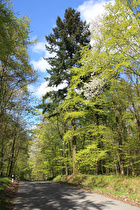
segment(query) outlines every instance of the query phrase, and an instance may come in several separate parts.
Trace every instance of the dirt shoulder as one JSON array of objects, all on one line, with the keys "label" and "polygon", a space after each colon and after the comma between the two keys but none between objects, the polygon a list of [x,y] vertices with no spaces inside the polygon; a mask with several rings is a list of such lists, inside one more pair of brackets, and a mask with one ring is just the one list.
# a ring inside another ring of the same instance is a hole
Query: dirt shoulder
[{"label": "dirt shoulder", "polygon": [[13,210],[14,208],[14,204],[13,200],[18,190],[19,182],[20,181],[15,180],[17,181],[12,182],[14,183],[11,182],[9,186],[5,192],[5,194],[6,198],[10,201],[7,206],[6,209],[7,210]]}]

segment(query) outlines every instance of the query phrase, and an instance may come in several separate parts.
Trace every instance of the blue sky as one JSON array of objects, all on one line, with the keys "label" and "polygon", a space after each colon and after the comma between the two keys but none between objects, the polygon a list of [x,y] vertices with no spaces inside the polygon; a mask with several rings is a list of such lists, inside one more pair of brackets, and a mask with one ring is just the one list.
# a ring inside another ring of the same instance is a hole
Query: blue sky
[{"label": "blue sky", "polygon": [[[91,0],[10,0],[13,5],[14,12],[19,14],[17,15],[21,16],[24,15],[28,15],[31,21],[30,26],[31,34],[30,32],[30,37],[31,39],[38,38],[38,43],[37,43],[29,49],[30,62],[34,68],[38,71],[39,75],[38,81],[33,85],[29,85],[29,90],[33,92],[34,96],[36,96],[38,100],[41,100],[42,95],[46,93],[47,89],[49,92],[50,88],[48,86],[47,88],[47,83],[45,79],[43,78],[47,76],[46,68],[50,68],[48,64],[43,58],[44,57],[48,57],[49,53],[45,50],[45,35],[49,35],[52,31],[52,29],[55,25],[57,17],[58,16],[59,16],[63,19],[65,11],[68,7],[71,7],[75,9],[81,13],[81,18],[82,20],[86,20],[89,24],[95,17],[103,12],[104,8],[103,5],[109,0],[97,0],[99,1]],[[62,86],[64,85],[66,84],[62,84]]]}]

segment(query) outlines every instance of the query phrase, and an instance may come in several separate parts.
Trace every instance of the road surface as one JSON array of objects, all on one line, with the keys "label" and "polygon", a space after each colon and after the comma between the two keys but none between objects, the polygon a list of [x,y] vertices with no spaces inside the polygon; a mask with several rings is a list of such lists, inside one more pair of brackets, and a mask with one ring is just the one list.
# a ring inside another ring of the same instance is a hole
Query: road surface
[{"label": "road surface", "polygon": [[67,185],[59,183],[47,182],[43,181],[37,182],[26,182],[21,181],[19,185],[18,193],[17,193],[15,198],[14,201],[15,205],[14,209],[17,210],[74,210],[128,210],[140,210],[140,208],[132,206],[128,204],[105,197],[97,194],[88,192],[88,191]]}]

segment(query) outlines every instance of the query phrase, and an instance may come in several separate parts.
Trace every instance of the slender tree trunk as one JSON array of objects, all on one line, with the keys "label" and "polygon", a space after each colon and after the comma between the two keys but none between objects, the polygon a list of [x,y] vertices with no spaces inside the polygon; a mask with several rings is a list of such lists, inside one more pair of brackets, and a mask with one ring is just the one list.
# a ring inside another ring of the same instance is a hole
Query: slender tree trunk
[{"label": "slender tree trunk", "polygon": [[127,167],[127,176],[129,176],[129,164]]},{"label": "slender tree trunk", "polygon": [[15,127],[15,132],[12,146],[11,155],[12,153],[11,158],[10,166],[9,173],[9,177],[11,177],[13,168],[14,166],[15,161],[14,160],[15,156],[14,158],[15,149],[16,137],[16,129]]},{"label": "slender tree trunk", "polygon": [[1,133],[0,137],[1,141],[0,142],[1,146],[0,157],[0,176],[3,176],[3,173],[4,159],[5,152],[4,149],[5,151],[6,139],[7,126],[4,122],[4,117],[3,116],[5,115],[2,115],[1,120],[1,131],[0,135]]},{"label": "slender tree trunk", "polygon": [[117,106],[114,96],[112,96],[112,99],[113,101],[115,114],[116,124],[118,136],[119,150],[119,161],[121,173],[122,176],[124,176],[124,168],[123,161],[122,148],[122,144],[121,131],[119,123],[119,119],[118,114]]},{"label": "slender tree trunk", "polygon": [[76,174],[77,172],[76,158],[76,143],[74,139],[73,140],[73,174]]},{"label": "slender tree trunk", "polygon": [[0,166],[0,176],[3,176],[3,168],[4,154],[4,147],[5,146],[1,145],[2,146],[1,151],[0,157],[1,155],[0,159],[1,157]]},{"label": "slender tree trunk", "polygon": [[134,113],[136,120],[136,122],[138,127],[138,131],[139,141],[140,139],[140,116],[139,112],[136,107],[134,103],[135,102],[132,102],[132,106],[133,106]]},{"label": "slender tree trunk", "polygon": [[65,156],[66,160],[65,169],[65,174],[68,175],[68,144],[65,144],[66,148],[66,152]]},{"label": "slender tree trunk", "polygon": [[98,163],[96,159],[96,166],[95,175],[98,175]]},{"label": "slender tree trunk", "polygon": [[68,165],[66,165],[65,168],[65,173],[67,177],[68,174]]},{"label": "slender tree trunk", "polygon": [[131,158],[130,162],[132,174],[133,177],[135,174],[135,172],[133,162]]},{"label": "slender tree trunk", "polygon": [[114,159],[115,167],[116,175],[118,175],[118,172],[116,160],[115,156],[114,155]]},{"label": "slender tree trunk", "polygon": [[[76,141],[76,137],[73,133],[72,139],[72,143],[73,155],[73,174],[76,174],[78,171],[78,167],[76,163],[76,154],[77,148]],[[74,118],[71,122],[72,128],[74,132],[76,129],[75,120]]]}]

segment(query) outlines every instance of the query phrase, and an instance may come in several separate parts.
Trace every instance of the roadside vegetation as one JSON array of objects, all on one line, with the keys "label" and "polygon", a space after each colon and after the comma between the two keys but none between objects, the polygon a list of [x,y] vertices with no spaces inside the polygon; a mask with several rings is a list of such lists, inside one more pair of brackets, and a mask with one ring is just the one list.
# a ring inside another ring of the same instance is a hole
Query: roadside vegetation
[{"label": "roadside vegetation", "polygon": [[[65,183],[72,184],[75,186],[83,188],[92,192],[98,193],[103,195],[106,196],[120,200],[126,202],[130,203],[131,205],[135,205],[139,207],[140,207],[140,177],[124,177],[112,175],[94,175],[76,174],[78,175],[63,176],[62,178],[62,182]],[[61,174],[53,179],[53,182],[60,182],[61,180]]]},{"label": "roadside vegetation", "polygon": [[0,209],[3,209],[4,210],[9,202],[10,202],[9,197],[8,199],[7,195],[6,191],[11,182],[11,179],[6,177],[4,178],[0,177]]},{"label": "roadside vegetation", "polygon": [[1,176],[0,181],[0,210],[10,210],[14,209],[14,205],[13,198],[14,198],[16,193],[18,189],[19,181],[17,180],[16,179],[13,183],[9,177],[4,177],[2,178]]}]

